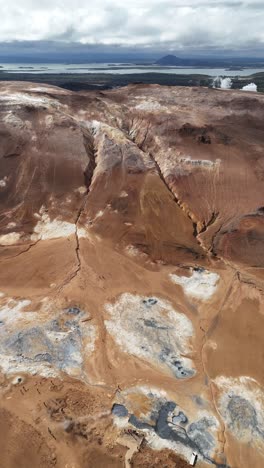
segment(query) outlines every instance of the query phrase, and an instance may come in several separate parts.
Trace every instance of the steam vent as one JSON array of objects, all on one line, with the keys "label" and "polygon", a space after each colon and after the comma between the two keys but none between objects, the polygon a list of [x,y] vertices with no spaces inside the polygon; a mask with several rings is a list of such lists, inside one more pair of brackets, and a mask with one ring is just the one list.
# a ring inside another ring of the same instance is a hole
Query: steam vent
[{"label": "steam vent", "polygon": [[50,86],[18,82],[0,82],[0,352],[0,468],[130,468],[186,468],[192,464],[200,468],[264,468],[263,332],[264,328],[263,292],[264,276],[264,96],[241,91],[138,85],[106,91],[73,92]]}]

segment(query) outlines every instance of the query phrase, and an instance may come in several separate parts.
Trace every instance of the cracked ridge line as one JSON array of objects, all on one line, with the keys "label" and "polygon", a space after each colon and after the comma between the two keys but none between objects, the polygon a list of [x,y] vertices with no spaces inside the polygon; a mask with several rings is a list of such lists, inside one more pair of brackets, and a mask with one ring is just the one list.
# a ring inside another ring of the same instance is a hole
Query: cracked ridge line
[{"label": "cracked ridge line", "polygon": [[[188,205],[186,204],[187,210],[183,210],[182,205],[184,202],[181,201],[170,186],[170,185],[166,180],[164,176],[160,165],[155,157],[151,152],[147,152],[144,148],[146,142],[149,136],[151,129],[150,123],[148,123],[146,130],[141,142],[137,144],[135,141],[138,135],[139,130],[136,125],[136,127],[133,131],[134,119],[132,119],[132,126],[128,133],[129,138],[135,143],[136,143],[139,149],[148,154],[151,159],[155,165],[161,179],[164,183],[172,195],[175,201],[182,210],[191,221],[193,226],[193,235],[197,240],[198,243],[201,247],[207,254],[211,252],[215,257],[216,255],[214,251],[213,244],[208,250],[204,245],[202,240],[199,236],[207,231],[207,229],[213,225],[217,221],[219,217],[219,213],[212,211],[210,219],[206,224],[205,220],[199,221],[194,221],[195,216]],[[222,224],[217,232],[217,233],[222,229]],[[201,227],[198,227],[200,223]]]},{"label": "cracked ridge line", "polygon": [[86,191],[84,197],[80,207],[77,213],[75,221],[75,239],[76,245],[75,250],[77,261],[77,267],[63,283],[59,288],[59,293],[75,278],[76,278],[81,269],[80,243],[78,232],[78,226],[81,217],[85,209],[87,201],[93,181],[93,179],[96,167],[96,152],[94,144],[94,139],[92,135],[89,131],[82,128],[82,130],[84,141],[84,145],[89,161],[89,162],[84,172]]},{"label": "cracked ridge line", "polygon": [[[26,253],[34,247],[39,243],[41,239],[38,239],[36,242],[32,243],[24,250],[20,252],[19,253],[12,256],[6,257],[5,258],[1,260],[1,262],[18,257]],[[13,244],[12,247],[17,247],[23,244]]]}]

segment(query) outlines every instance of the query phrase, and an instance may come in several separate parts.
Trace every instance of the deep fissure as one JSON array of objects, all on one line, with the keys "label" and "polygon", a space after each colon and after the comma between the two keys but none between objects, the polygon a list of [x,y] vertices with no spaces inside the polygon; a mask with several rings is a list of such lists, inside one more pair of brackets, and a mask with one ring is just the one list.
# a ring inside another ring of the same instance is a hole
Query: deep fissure
[{"label": "deep fissure", "polygon": [[90,191],[96,166],[96,152],[94,143],[94,139],[88,130],[82,129],[83,133],[84,145],[87,156],[89,160],[88,164],[83,174],[84,176],[84,181],[86,189],[81,205],[77,213],[75,221],[75,239],[76,245],[75,250],[77,262],[77,267],[67,280],[63,284],[60,288],[61,291],[64,287],[68,284],[77,276],[81,269],[80,243],[79,239],[78,230],[78,225],[80,221],[82,215],[85,209],[87,201]]}]

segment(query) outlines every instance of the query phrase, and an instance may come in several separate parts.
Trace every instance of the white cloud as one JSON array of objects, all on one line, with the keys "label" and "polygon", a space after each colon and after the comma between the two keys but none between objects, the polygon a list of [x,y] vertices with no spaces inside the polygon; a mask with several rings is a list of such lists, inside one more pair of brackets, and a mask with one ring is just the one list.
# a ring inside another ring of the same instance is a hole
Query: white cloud
[{"label": "white cloud", "polygon": [[147,0],[143,2],[138,0],[111,0],[98,0],[94,2],[87,0],[43,0],[39,2],[32,0],[13,0],[9,3],[4,0],[0,0],[1,22],[0,41],[51,40],[75,41],[85,44],[94,44],[134,46],[157,46],[166,45],[167,48],[196,47],[202,47],[208,44],[213,47],[233,48],[247,46],[261,46],[264,42],[263,18],[264,10],[264,3],[253,0],[248,1],[232,0],[221,1],[215,0],[163,0]]}]

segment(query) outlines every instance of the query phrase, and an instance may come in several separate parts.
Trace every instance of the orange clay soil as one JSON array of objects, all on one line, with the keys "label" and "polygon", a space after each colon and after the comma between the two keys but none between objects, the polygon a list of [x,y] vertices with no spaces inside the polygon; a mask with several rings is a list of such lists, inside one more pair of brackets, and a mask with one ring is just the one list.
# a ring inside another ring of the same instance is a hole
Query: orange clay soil
[{"label": "orange clay soil", "polygon": [[37,466],[65,468],[108,467],[187,467],[194,451],[197,455],[197,467],[240,468],[262,468],[264,464],[263,327],[264,232],[263,185],[264,175],[263,138],[264,96],[257,94],[199,88],[181,88],[135,85],[109,91],[75,93],[51,86],[17,82],[0,84],[0,287],[0,468]]}]

